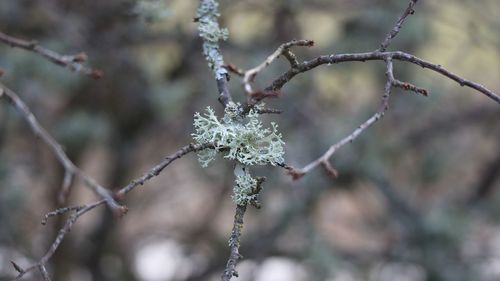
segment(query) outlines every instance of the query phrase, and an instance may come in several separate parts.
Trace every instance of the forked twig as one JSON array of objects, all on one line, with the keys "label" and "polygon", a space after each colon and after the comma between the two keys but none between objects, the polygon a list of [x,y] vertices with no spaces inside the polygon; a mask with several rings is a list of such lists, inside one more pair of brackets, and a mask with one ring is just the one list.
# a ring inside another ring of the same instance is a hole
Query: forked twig
[{"label": "forked twig", "polygon": [[55,52],[51,50],[45,48],[39,45],[37,41],[28,41],[13,37],[6,34],[0,32],[0,42],[13,47],[19,48],[33,52],[43,57],[53,63],[68,68],[72,71],[80,73],[86,75],[95,79],[99,79],[103,76],[103,72],[97,69],[88,68],[82,64],[87,60],[87,55],[82,52],[75,55],[62,55]]}]

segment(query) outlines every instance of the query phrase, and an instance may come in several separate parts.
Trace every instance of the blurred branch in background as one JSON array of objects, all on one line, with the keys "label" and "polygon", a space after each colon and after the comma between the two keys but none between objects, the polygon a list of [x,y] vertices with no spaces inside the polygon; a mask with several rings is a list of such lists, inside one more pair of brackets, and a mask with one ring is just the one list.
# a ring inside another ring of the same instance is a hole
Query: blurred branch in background
[{"label": "blurred branch in background", "polygon": [[30,110],[22,100],[14,92],[7,88],[2,84],[0,84],[1,89],[0,97],[4,96],[21,114],[23,118],[27,121],[35,135],[43,140],[51,149],[65,169],[65,174],[59,197],[61,204],[64,202],[69,192],[70,187],[75,176],[83,181],[88,188],[92,189],[97,194],[104,199],[108,206],[118,214],[124,214],[125,210],[114,200],[108,190],[100,185],[92,178],[87,175],[71,162],[59,143],[42,127]]},{"label": "blurred branch in background", "polygon": [[35,53],[40,55],[45,58],[51,62],[64,67],[68,67],[72,71],[84,74],[89,76],[95,79],[101,78],[103,74],[100,70],[88,68],[81,64],[87,61],[87,55],[82,52],[75,55],[61,55],[55,52],[40,46],[37,41],[26,41],[21,39],[15,38],[0,32],[0,42],[1,42],[10,46],[27,50]]}]

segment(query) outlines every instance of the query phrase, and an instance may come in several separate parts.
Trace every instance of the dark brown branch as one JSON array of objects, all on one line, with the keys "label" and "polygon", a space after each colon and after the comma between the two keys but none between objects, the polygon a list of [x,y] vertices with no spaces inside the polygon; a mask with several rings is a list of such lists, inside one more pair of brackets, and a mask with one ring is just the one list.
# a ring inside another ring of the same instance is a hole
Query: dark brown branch
[{"label": "dark brown branch", "polygon": [[10,103],[21,113],[22,117],[26,120],[34,134],[47,144],[64,168],[66,176],[63,182],[63,190],[67,190],[72,176],[76,176],[89,188],[106,201],[107,205],[115,212],[120,215],[124,212],[123,207],[118,204],[112,197],[110,192],[99,184],[91,177],[87,175],[72,162],[66,154],[61,146],[41,125],[24,102],[20,99],[18,95],[4,85],[0,83],[0,90]]},{"label": "dark brown branch", "polygon": [[102,71],[86,67],[81,64],[87,60],[87,55],[84,53],[79,53],[75,55],[62,55],[41,46],[35,41],[28,41],[16,38],[0,32],[0,42],[10,46],[27,50],[35,53],[40,55],[51,62],[60,66],[67,67],[72,71],[80,73],[86,75],[95,79],[100,79],[103,75]]},{"label": "dark brown branch", "polygon": [[392,40],[399,32],[404,22],[408,16],[414,14],[414,12],[413,8],[419,0],[410,0],[409,4],[405,11],[403,13],[398,19],[395,25],[392,29],[386,36],[379,48],[378,51],[383,52],[385,51],[390,44]]},{"label": "dark brown branch", "polygon": [[229,241],[230,254],[225,268],[223,273],[221,277],[221,281],[228,281],[234,276],[238,277],[238,274],[235,268],[238,260],[242,258],[241,254],[239,252],[240,242],[240,238],[242,230],[244,224],[243,220],[247,207],[246,205],[237,205],[236,210],[234,218],[234,222],[231,234]]},{"label": "dark brown branch", "polygon": [[328,65],[345,62],[363,62],[371,60],[385,60],[389,58],[396,60],[408,62],[436,72],[456,82],[462,86],[466,86],[475,90],[481,93],[500,104],[500,96],[482,85],[465,79],[451,72],[440,65],[431,63],[415,56],[401,51],[389,52],[384,52],[372,51],[374,52],[359,53],[341,54],[323,55],[311,60],[302,62],[295,68],[289,70],[274,80],[271,85],[266,88],[265,91],[278,91],[295,76],[301,73],[308,71],[321,65]]}]

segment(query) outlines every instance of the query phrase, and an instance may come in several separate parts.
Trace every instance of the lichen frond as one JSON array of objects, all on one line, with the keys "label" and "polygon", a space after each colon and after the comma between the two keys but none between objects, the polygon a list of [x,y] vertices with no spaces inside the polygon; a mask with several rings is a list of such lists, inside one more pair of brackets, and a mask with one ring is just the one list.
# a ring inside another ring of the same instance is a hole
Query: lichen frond
[{"label": "lichen frond", "polygon": [[257,200],[258,193],[256,192],[258,183],[257,179],[252,178],[249,171],[249,168],[241,165],[237,164],[234,171],[235,177],[235,185],[233,188],[233,193],[232,198],[234,202],[238,205],[246,205],[251,202]]},{"label": "lichen frond", "polygon": [[[196,113],[194,119],[195,133],[192,134],[194,140],[200,144],[207,143],[211,143],[215,146],[206,150],[224,151],[224,158],[235,160],[244,165],[265,165],[267,164],[276,165],[283,162],[284,151],[283,146],[282,136],[277,130],[277,125],[271,122],[271,128],[263,128],[263,124],[258,118],[257,110],[251,110],[246,118],[242,118],[240,112],[241,108],[238,104],[230,103],[226,108],[224,117],[220,121],[209,106],[204,115]],[[215,153],[210,153],[202,152],[200,157],[200,163],[205,166],[215,158]]]}]

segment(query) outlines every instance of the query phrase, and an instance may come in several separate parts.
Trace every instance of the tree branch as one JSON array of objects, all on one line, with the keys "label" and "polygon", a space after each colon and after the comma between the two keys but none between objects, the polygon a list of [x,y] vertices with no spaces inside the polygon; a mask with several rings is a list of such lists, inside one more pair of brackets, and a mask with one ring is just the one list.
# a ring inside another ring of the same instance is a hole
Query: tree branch
[{"label": "tree branch", "polygon": [[[80,217],[89,211],[105,203],[106,203],[105,199],[88,204],[63,208],[47,213],[42,220],[42,224],[46,224],[49,217],[61,215],[70,212],[75,212],[66,221],[65,225],[59,230],[58,234],[47,252],[38,262],[25,269],[21,269],[17,264],[13,263],[16,266],[22,270],[16,270],[20,273],[11,281],[19,281],[25,274],[38,268],[38,269],[45,268],[46,264],[58,248],[65,237],[71,230],[73,226]],[[147,171],[141,176],[133,180],[128,184],[120,189],[114,196],[119,200],[123,200],[126,194],[136,187],[145,183],[145,182],[158,175],[170,164],[174,161],[191,152],[199,151],[212,146],[212,144],[202,144],[200,145],[190,144],[183,147],[174,153],[164,158],[164,160]],[[41,271],[43,276],[44,273]]]},{"label": "tree branch", "polygon": [[110,208],[119,215],[122,215],[126,210],[115,201],[108,190],[100,185],[91,177],[87,175],[74,164],[69,158],[61,146],[41,125],[28,107],[20,98],[17,94],[1,83],[0,84],[0,91],[2,91],[4,96],[19,112],[29,125],[34,134],[38,137],[50,148],[65,170],[65,177],[61,191],[60,199],[65,197],[68,192],[72,179],[75,176],[79,178],[82,182],[99,196],[104,199]]},{"label": "tree branch", "polygon": [[418,1],[419,0],[410,0],[409,4],[405,11],[403,13],[398,19],[395,25],[392,30],[388,33],[377,51],[384,52],[390,44],[392,40],[399,32],[402,26],[406,19],[409,15],[413,15],[414,13],[413,7],[415,6]]},{"label": "tree branch", "polygon": [[207,148],[213,147],[213,144],[190,144],[183,147],[176,152],[164,158],[165,159],[146,172],[140,177],[133,180],[127,185],[119,190],[116,194],[116,197],[120,200],[122,200],[123,196],[135,188],[140,185],[144,185],[145,182],[154,177],[158,175],[170,164],[174,161],[191,152],[195,152],[200,151]]},{"label": "tree branch", "polygon": [[213,70],[219,93],[219,101],[225,108],[230,101],[233,101],[227,85],[228,77],[228,73],[224,65],[223,57],[220,51],[219,41],[227,39],[227,30],[219,28],[218,18],[220,15],[218,9],[218,2],[214,0],[200,0],[197,16],[194,20],[199,23],[199,34],[203,41],[203,52],[210,68]]},{"label": "tree branch", "polygon": [[385,52],[372,51],[374,52],[324,55],[311,60],[302,62],[295,68],[293,68],[284,73],[274,80],[271,85],[266,88],[265,91],[278,91],[295,76],[299,74],[310,70],[324,64],[328,65],[345,62],[352,62],[356,61],[363,62],[373,60],[386,60],[386,58],[407,62],[432,70],[456,82],[461,86],[465,86],[473,89],[481,93],[500,104],[500,96],[482,85],[468,80],[459,76],[444,68],[440,65],[429,62],[410,54],[401,51]]},{"label": "tree branch", "polygon": [[80,73],[86,75],[95,79],[100,79],[103,75],[102,71],[86,67],[82,64],[87,60],[87,56],[84,52],[73,55],[62,55],[41,46],[35,41],[28,41],[16,38],[0,32],[0,42],[10,46],[27,50],[35,53],[40,55],[51,62],[60,66],[67,67],[72,71]]},{"label": "tree branch", "polygon": [[25,274],[34,270],[39,269],[44,279],[48,281],[48,275],[46,271],[45,266],[48,261],[53,255],[58,248],[65,237],[71,230],[74,224],[78,219],[79,217],[98,206],[103,204],[107,201],[103,200],[90,204],[83,208],[77,211],[67,219],[63,227],[59,230],[58,234],[50,247],[43,257],[36,263],[27,268],[22,270],[12,281],[20,281]]},{"label": "tree branch", "polygon": [[284,167],[292,177],[295,180],[300,178],[313,169],[320,165],[332,176],[336,176],[336,172],[328,161],[336,151],[346,144],[351,143],[364,131],[384,116],[385,112],[388,108],[391,90],[395,80],[393,74],[393,65],[392,60],[389,56],[386,60],[386,74],[387,80],[384,88],[384,92],[381,104],[377,112],[357,128],[349,135],[333,145],[319,158],[300,169],[298,169],[291,167]]},{"label": "tree branch", "polygon": [[245,213],[248,205],[237,205],[235,214],[233,226],[230,239],[229,238],[230,255],[223,273],[221,277],[221,281],[229,281],[233,276],[238,277],[238,274],[235,268],[238,260],[242,258],[241,254],[239,253],[240,241],[241,232],[244,224],[243,219]]},{"label": "tree branch", "polygon": [[268,66],[282,54],[290,63],[292,69],[298,65],[298,62],[295,56],[289,49],[294,46],[305,46],[310,47],[314,45],[314,41],[308,40],[293,40],[279,46],[275,52],[266,58],[266,60],[257,66],[244,72],[243,79],[243,86],[248,96],[255,92],[252,88],[250,83],[254,81],[257,74]]},{"label": "tree branch", "polygon": [[44,265],[40,265],[39,268],[39,270],[42,276],[43,280],[44,281],[49,281],[51,280],[46,268]]}]

